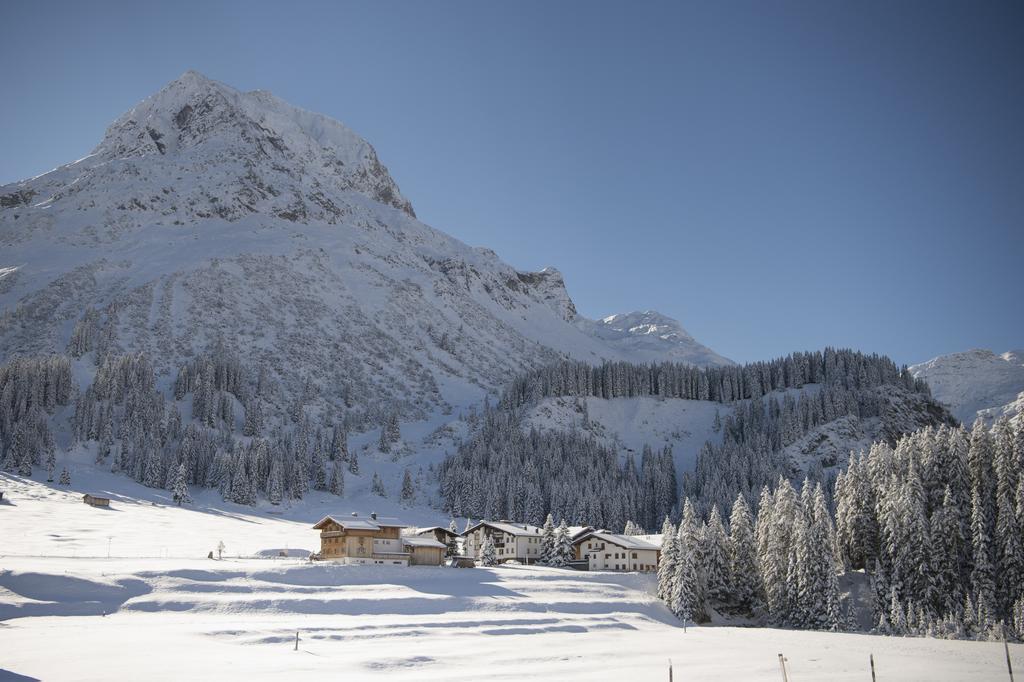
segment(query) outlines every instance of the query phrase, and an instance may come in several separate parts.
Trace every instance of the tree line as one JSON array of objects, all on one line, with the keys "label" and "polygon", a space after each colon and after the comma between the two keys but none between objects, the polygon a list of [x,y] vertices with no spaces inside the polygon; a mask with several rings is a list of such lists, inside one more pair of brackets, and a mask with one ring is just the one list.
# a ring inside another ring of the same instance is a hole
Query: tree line
[{"label": "tree line", "polygon": [[926,383],[913,377],[905,367],[898,367],[888,357],[848,350],[827,348],[823,351],[797,352],[776,360],[721,367],[698,368],[685,363],[669,362],[642,364],[623,362],[606,362],[595,366],[584,362],[568,360],[535,369],[516,377],[503,394],[502,405],[507,408],[531,405],[545,397],[572,396],[606,398],[655,396],[727,403],[745,399],[755,399],[779,389],[800,388],[808,384],[839,386],[848,390],[866,389],[882,385],[901,385],[914,392],[930,394]]}]

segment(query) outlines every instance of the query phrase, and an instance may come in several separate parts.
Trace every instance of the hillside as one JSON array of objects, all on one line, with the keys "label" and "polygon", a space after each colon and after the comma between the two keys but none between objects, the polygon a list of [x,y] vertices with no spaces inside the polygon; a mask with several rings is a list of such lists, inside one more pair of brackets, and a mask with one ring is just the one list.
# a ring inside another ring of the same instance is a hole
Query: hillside
[{"label": "hillside", "polygon": [[948,406],[953,414],[968,426],[979,416],[990,420],[1004,415],[1012,417],[1024,411],[1024,351],[1011,351],[998,355],[988,350],[974,350],[940,356],[926,362],[914,365],[909,368],[914,376],[927,381],[935,398]]},{"label": "hillside", "polygon": [[263,91],[244,93],[190,71],[116,120],[90,156],[40,176],[0,188],[0,363],[14,356],[63,353],[88,308],[96,310],[94,321],[116,352],[148,354],[164,390],[180,365],[223,339],[255,377],[262,369],[277,388],[267,407],[280,413],[300,394],[310,394],[310,409],[364,428],[378,425],[385,414],[397,409],[403,420],[420,420],[476,402],[502,386],[515,373],[564,356],[590,360],[683,357],[699,365],[729,362],[697,343],[673,321],[661,320],[659,328],[624,328],[579,317],[557,269],[521,273],[486,249],[472,248],[417,220],[412,206],[367,142],[331,118],[298,109]]},{"label": "hillside", "polygon": [[764,486],[774,486],[781,477],[798,484],[806,477],[831,489],[830,478],[846,468],[851,451],[864,450],[879,440],[894,445],[898,437],[925,427],[955,424],[954,418],[930,396],[927,385],[885,357],[850,350],[826,348],[822,351],[794,353],[771,361],[699,369],[685,363],[604,363],[598,366],[568,360],[520,375],[508,387],[496,407],[488,407],[455,452],[444,459],[439,471],[444,509],[461,516],[517,518],[540,524],[548,512],[574,523],[619,529],[629,520],[652,533],[668,515],[678,514],[685,495],[702,514],[716,506],[725,515],[739,494],[754,505]]}]

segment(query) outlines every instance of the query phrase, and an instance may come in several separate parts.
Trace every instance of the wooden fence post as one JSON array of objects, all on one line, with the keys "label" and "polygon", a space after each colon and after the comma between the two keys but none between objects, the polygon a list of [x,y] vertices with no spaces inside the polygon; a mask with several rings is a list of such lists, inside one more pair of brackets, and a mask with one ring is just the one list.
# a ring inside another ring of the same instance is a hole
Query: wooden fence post
[{"label": "wooden fence post", "polygon": [[1014,682],[1014,678],[1010,655],[1007,641],[1004,635],[1004,647],[1010,682]]},{"label": "wooden fence post", "polygon": [[876,682],[875,668],[873,658],[873,654],[869,654],[870,665],[871,671],[871,676],[872,682]]},{"label": "wooden fence post", "polygon": [[778,653],[778,657],[782,674],[783,682],[789,682],[788,676],[785,663],[785,659],[782,653]]}]

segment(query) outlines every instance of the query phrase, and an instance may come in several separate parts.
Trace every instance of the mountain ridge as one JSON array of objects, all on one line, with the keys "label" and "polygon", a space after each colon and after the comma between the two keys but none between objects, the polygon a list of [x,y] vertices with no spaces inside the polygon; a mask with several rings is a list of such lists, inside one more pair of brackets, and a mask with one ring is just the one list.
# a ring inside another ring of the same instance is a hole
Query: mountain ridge
[{"label": "mountain ridge", "polygon": [[1005,415],[1013,418],[1024,410],[1024,351],[1008,351],[999,355],[988,349],[973,349],[967,351],[938,356],[930,360],[908,367],[912,374],[927,381],[937,399],[949,406],[954,415],[964,423],[969,424],[979,417],[989,420]]},{"label": "mountain ridge", "polygon": [[686,336],[631,339],[629,333],[610,338],[597,332],[601,324],[579,316],[557,268],[525,273],[501,261],[492,250],[473,248],[421,222],[368,142],[335,120],[297,108],[264,91],[241,92],[190,70],[119,117],[90,156],[28,180],[0,187],[0,337],[3,360],[20,355],[63,352],[87,309],[96,309],[118,352],[148,353],[166,385],[180,366],[222,338],[248,363],[265,369],[280,388],[274,402],[280,411],[312,381],[316,415],[360,412],[360,423],[371,425],[395,408],[407,419],[423,419],[435,411],[450,412],[498,390],[514,373],[567,356],[589,361],[674,358],[691,350],[694,364],[727,362]]}]

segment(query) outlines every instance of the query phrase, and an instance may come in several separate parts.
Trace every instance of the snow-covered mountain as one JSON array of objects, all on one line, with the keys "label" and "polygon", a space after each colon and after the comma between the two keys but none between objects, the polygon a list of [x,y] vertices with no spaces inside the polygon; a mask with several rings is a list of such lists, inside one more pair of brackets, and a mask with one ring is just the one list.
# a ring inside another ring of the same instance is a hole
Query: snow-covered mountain
[{"label": "snow-covered mountain", "polygon": [[1011,351],[998,355],[989,350],[975,349],[969,351],[940,356],[909,368],[914,376],[927,381],[935,398],[949,406],[952,413],[968,426],[979,416],[990,419],[1005,415],[1012,417],[1024,411],[1024,351]]},{"label": "snow-covered mountain", "polygon": [[701,366],[729,365],[733,363],[695,340],[676,320],[651,310],[609,316],[595,322],[584,319],[579,320],[579,325],[591,334],[603,340],[609,345],[628,355],[636,361],[660,361],[666,359]]},{"label": "snow-covered mountain", "polygon": [[118,350],[148,353],[167,386],[183,363],[222,339],[252,368],[263,368],[279,387],[275,400],[279,408],[312,383],[314,404],[328,414],[360,414],[372,424],[384,409],[399,409],[404,419],[417,419],[475,401],[502,386],[516,372],[566,356],[584,360],[682,360],[703,366],[730,362],[696,342],[674,321],[648,311],[592,321],[578,315],[557,269],[521,273],[488,249],[473,248],[421,222],[370,144],[337,121],[292,106],[264,91],[243,93],[191,70],[117,119],[90,156],[37,177],[0,188],[0,363],[13,356],[63,352],[88,307]]}]

